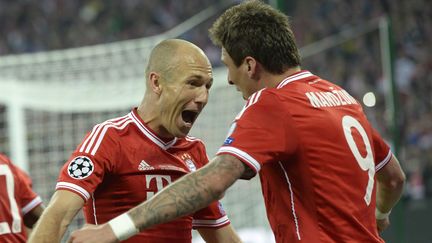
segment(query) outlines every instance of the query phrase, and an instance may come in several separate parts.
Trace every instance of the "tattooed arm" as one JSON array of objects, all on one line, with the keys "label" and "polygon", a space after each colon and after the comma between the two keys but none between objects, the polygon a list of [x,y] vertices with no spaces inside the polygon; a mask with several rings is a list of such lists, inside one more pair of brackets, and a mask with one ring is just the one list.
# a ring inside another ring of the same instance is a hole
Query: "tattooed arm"
[{"label": "tattooed arm", "polygon": [[119,222],[118,227],[114,227],[107,224],[74,232],[71,237],[71,242],[77,243],[88,242],[115,242],[118,240],[113,231],[131,232],[125,225],[132,224],[140,231],[150,227],[154,225],[164,223],[179,217],[190,214],[206,206],[215,200],[220,199],[227,188],[228,188],[245,173],[249,173],[251,169],[245,166],[241,161],[234,157],[229,155],[221,155],[216,157],[206,166],[194,172],[183,177],[174,183],[162,190],[149,200],[130,210],[127,214],[133,222],[131,222],[122,218]]}]

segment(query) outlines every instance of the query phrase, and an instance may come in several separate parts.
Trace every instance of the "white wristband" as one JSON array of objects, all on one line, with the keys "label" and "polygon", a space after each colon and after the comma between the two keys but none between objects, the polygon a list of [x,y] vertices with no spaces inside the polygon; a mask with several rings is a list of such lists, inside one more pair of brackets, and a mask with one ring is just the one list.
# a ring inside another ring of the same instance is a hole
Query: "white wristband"
[{"label": "white wristband", "polygon": [[386,213],[382,213],[377,207],[375,210],[375,213],[376,219],[381,220],[386,218],[390,215],[391,211],[390,209],[390,211]]},{"label": "white wristband", "polygon": [[121,240],[125,240],[138,233],[139,231],[130,217],[127,213],[124,213],[119,216],[109,221],[108,223],[118,240],[123,241]]}]

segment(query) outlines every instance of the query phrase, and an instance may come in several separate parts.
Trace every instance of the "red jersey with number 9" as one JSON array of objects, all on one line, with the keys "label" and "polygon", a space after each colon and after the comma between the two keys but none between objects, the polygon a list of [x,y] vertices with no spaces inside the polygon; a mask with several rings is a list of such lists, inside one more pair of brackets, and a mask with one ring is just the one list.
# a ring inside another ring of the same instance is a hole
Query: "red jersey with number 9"
[{"label": "red jersey with number 9", "polygon": [[26,242],[26,235],[23,222],[23,216],[42,203],[41,199],[31,188],[31,180],[26,174],[17,167],[11,163],[9,159],[4,155],[0,154],[0,242],[14,243],[19,242]]},{"label": "red jersey with number 9", "polygon": [[324,242],[383,242],[377,231],[375,217],[375,172],[384,166],[390,159],[392,155],[389,148],[369,123],[359,103],[343,89],[306,71],[301,71],[285,79],[275,88],[267,88],[259,91],[252,95],[243,109],[236,118],[224,144],[219,150],[217,154],[229,154],[235,156],[255,171],[259,173],[269,221],[278,243],[299,241],[319,243]]}]

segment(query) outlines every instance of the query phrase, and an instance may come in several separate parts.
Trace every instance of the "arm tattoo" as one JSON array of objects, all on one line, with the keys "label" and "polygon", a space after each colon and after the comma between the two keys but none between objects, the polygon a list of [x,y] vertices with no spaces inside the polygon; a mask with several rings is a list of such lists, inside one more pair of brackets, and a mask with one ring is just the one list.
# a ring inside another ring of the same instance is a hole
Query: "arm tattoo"
[{"label": "arm tattoo", "polygon": [[245,169],[243,163],[234,157],[227,155],[223,155],[217,157],[210,163],[204,167],[192,173],[185,176],[158,193],[152,198],[129,211],[129,214],[139,229],[142,230],[151,226],[169,221],[182,216],[190,214],[208,205],[222,196],[225,190],[229,187],[241,176]]}]

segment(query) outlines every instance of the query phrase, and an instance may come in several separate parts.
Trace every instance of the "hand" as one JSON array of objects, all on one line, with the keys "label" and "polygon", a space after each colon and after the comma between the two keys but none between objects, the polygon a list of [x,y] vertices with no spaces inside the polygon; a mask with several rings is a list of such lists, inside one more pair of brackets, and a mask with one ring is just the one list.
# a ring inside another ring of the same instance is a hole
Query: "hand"
[{"label": "hand", "polygon": [[383,219],[378,220],[380,219],[378,219],[376,220],[378,232],[380,233],[384,231],[385,229],[389,227],[390,224],[389,217],[387,217]]},{"label": "hand", "polygon": [[86,226],[79,230],[73,232],[69,240],[69,243],[110,243],[119,242],[108,224],[104,224],[102,225],[90,225]]}]

